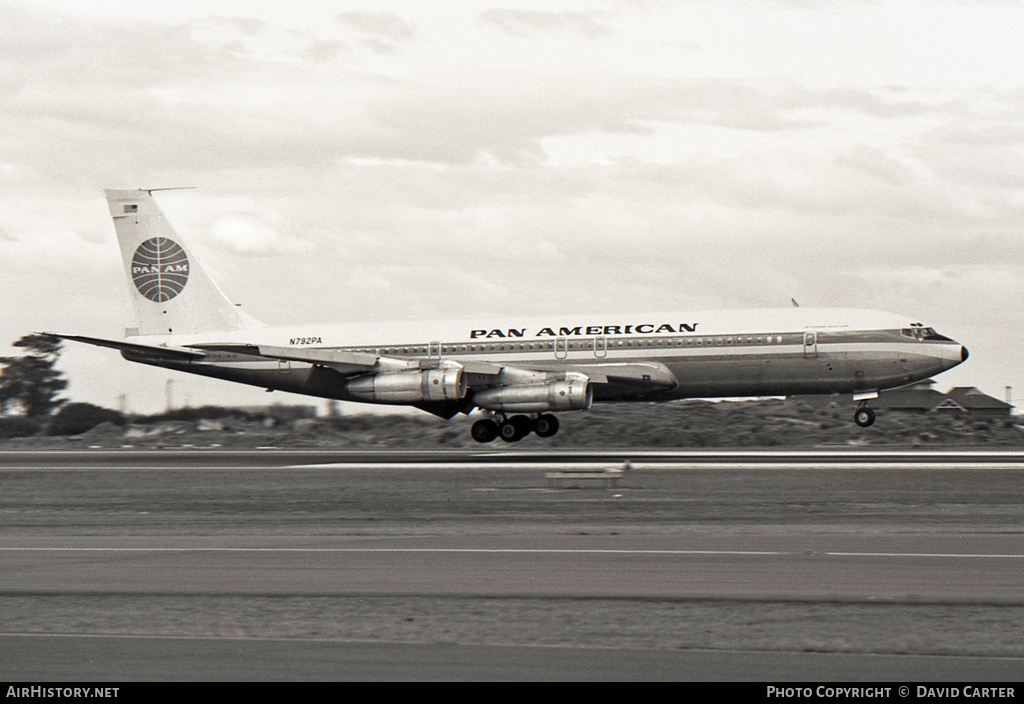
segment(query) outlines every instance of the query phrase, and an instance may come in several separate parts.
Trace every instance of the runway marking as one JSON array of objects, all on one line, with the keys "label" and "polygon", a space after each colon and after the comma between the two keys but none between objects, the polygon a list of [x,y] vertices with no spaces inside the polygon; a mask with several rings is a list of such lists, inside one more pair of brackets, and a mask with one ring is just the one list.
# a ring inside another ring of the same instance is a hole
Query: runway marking
[{"label": "runway marking", "polygon": [[828,552],[827,555],[841,557],[911,557],[934,558],[990,558],[1013,559],[1024,559],[1024,554],[967,554],[945,553],[903,553],[875,552]]},{"label": "runway marking", "polygon": [[802,550],[784,551],[762,550],[682,550],[660,549],[622,549],[468,548],[278,548],[244,547],[0,547],[0,552],[123,552],[127,553],[198,552],[225,553],[434,553],[469,554],[590,554],[633,555],[771,556],[818,555],[833,557],[935,558],[1002,559],[1024,559],[1024,554],[858,552],[847,552]]},{"label": "runway marking", "polygon": [[579,449],[560,449],[556,450],[534,449],[521,451],[510,448],[472,451],[450,450],[380,450],[366,449],[344,450],[284,448],[231,449],[195,446],[160,449],[128,449],[106,448],[94,450],[72,449],[34,449],[0,450],[0,456],[61,456],[89,454],[127,456],[155,456],[208,454],[218,456],[331,455],[340,456],[376,454],[447,457],[456,456],[470,456],[484,458],[506,458],[520,456],[538,457],[556,455],[590,456],[627,455],[652,457],[721,456],[960,456],[1024,457],[1024,451],[1017,449],[1007,450],[975,449],[900,449],[896,447],[889,449],[786,449],[780,450],[758,449],[669,449],[613,448],[593,450]]},{"label": "runway marking", "polygon": [[155,548],[105,547],[0,547],[0,552],[270,552],[321,553],[446,553],[495,554],[589,554],[692,555],[777,555],[800,554],[780,551],[678,550],[640,549],[636,550],[616,549],[551,549],[485,548],[238,548],[216,547],[159,547]]},{"label": "runway marking", "polygon": [[[390,462],[269,465],[254,467],[250,465],[172,465],[150,466],[98,465],[71,465],[56,467],[43,467],[27,465],[14,465],[0,466],[0,472],[47,473],[56,472],[113,471],[169,472],[221,471],[341,470],[417,470],[444,469],[451,472],[468,471],[534,470],[538,471],[623,469],[624,462],[591,462],[583,463],[508,461],[500,463],[457,462],[446,465],[440,462]],[[643,460],[629,461],[631,471],[705,469],[728,470],[817,470],[822,471],[881,470],[1024,470],[1024,462],[1016,461],[988,462],[932,461],[878,462],[832,460],[825,458],[818,460],[798,460],[787,462],[728,462],[702,458],[690,460],[650,461]]]},{"label": "runway marking", "polygon": [[[695,468],[777,470],[782,469],[803,469],[840,470],[861,469],[884,470],[918,469],[1024,469],[1024,461],[979,462],[912,460],[897,462],[852,461],[826,458],[788,461],[731,462],[705,458],[695,458],[689,461],[682,459],[666,461],[648,461],[640,460],[628,462],[631,470],[680,469]],[[626,462],[598,461],[577,463],[557,462],[510,461],[500,462],[457,462],[445,467],[451,471],[464,470],[532,469],[545,471],[575,469],[592,469],[612,468],[621,469]],[[396,470],[400,469],[415,470],[438,469],[443,463],[433,462],[400,462],[345,462],[289,465],[279,469],[358,470],[381,469]]]}]

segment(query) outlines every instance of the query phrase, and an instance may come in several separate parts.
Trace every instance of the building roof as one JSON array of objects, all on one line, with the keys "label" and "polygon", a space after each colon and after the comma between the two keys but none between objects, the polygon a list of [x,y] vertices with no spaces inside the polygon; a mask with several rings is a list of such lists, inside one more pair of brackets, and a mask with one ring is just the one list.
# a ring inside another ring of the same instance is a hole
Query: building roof
[{"label": "building roof", "polygon": [[1008,412],[1014,407],[1011,405],[985,394],[975,387],[955,387],[949,391],[946,395],[968,410],[1000,410]]},{"label": "building roof", "polygon": [[[881,392],[878,401],[878,406],[885,408],[926,411],[933,410],[948,400],[946,395],[936,390],[928,388],[902,388],[893,390]],[[962,408],[952,410],[966,410]]]},{"label": "building roof", "polygon": [[934,389],[934,380],[928,379],[905,387],[881,392],[878,401],[879,407],[897,410],[911,410],[924,412],[935,411],[958,411],[962,412],[981,411],[996,412],[1009,414],[1013,406],[985,394],[975,387],[956,387],[944,394]]}]

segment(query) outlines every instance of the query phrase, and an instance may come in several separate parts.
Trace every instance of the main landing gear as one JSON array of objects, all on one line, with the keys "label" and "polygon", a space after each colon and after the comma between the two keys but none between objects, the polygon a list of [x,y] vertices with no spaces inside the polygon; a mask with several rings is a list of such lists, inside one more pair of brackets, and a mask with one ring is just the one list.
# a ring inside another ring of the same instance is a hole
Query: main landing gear
[{"label": "main landing gear", "polygon": [[482,443],[490,442],[499,437],[506,442],[515,442],[521,440],[532,432],[543,438],[554,436],[559,431],[559,420],[552,414],[541,414],[533,418],[523,415],[516,415],[509,417],[502,414],[475,421],[471,427],[471,435],[475,441]]},{"label": "main landing gear", "polygon": [[876,421],[876,414],[874,410],[867,406],[867,401],[861,401],[854,414],[854,420],[857,425],[861,427],[869,427]]}]

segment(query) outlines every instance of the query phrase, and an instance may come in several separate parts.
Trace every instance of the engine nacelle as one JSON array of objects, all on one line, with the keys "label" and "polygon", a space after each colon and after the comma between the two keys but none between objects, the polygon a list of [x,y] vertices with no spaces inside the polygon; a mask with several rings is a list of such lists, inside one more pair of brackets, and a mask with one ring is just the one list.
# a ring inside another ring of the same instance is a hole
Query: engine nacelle
[{"label": "engine nacelle", "polygon": [[580,378],[543,384],[502,386],[476,392],[473,397],[473,402],[476,406],[488,410],[524,413],[533,413],[587,409],[591,406],[593,395],[588,379]]},{"label": "engine nacelle", "polygon": [[467,384],[461,368],[442,367],[437,369],[400,372],[385,372],[350,380],[346,386],[348,393],[356,399],[381,403],[392,403],[401,404],[428,401],[448,401],[459,400],[465,397],[467,390]]}]

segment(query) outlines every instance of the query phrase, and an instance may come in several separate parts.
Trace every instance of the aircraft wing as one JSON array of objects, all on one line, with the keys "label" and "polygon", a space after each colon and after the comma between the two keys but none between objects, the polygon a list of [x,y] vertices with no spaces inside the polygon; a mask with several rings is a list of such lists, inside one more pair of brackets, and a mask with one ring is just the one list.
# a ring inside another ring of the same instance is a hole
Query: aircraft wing
[{"label": "aircraft wing", "polygon": [[[444,361],[461,366],[472,389],[520,383],[542,383],[541,375],[570,371],[586,375],[593,384],[607,384],[633,389],[638,394],[674,388],[679,382],[666,365],[656,362],[623,363],[603,362],[550,366],[546,364],[516,366],[485,361],[445,357]],[[431,360],[407,360],[336,349],[315,348],[303,349],[265,345],[248,345],[241,347],[232,345],[230,349],[273,359],[301,362],[327,367],[347,376],[356,374],[394,370],[430,368]]]},{"label": "aircraft wing", "polygon": [[466,361],[448,358],[463,365],[469,388],[478,390],[501,386],[528,385],[546,383],[565,378],[569,375],[585,376],[598,393],[640,398],[648,395],[675,389],[678,385],[678,379],[667,366],[659,362],[600,362],[557,364],[546,363],[526,364],[519,366],[504,365],[488,362]]}]

